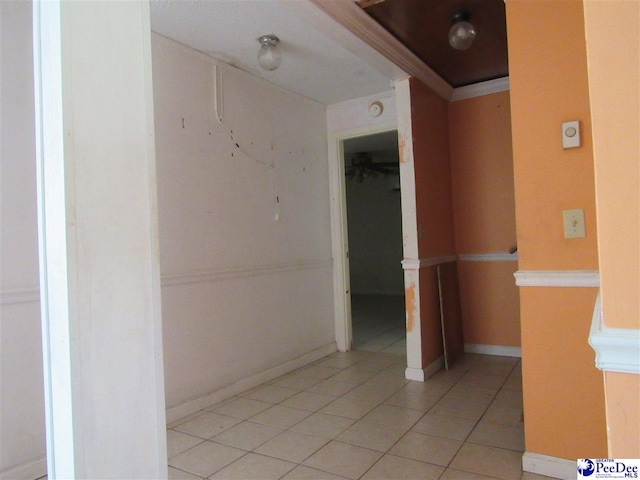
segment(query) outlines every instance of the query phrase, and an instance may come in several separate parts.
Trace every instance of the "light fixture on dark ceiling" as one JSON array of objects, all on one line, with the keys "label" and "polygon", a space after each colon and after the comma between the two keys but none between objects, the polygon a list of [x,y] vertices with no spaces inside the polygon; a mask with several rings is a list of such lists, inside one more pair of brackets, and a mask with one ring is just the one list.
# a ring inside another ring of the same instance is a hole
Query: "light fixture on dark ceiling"
[{"label": "light fixture on dark ceiling", "polygon": [[466,12],[461,12],[454,15],[451,19],[452,26],[450,28],[448,36],[451,47],[457,50],[465,50],[469,48],[473,42],[476,36],[476,32],[474,26],[468,22],[470,15]]},{"label": "light fixture on dark ceiling", "polygon": [[276,69],[280,66],[282,59],[282,54],[278,46],[280,41],[278,37],[272,34],[259,37],[258,41],[261,45],[257,58],[259,63],[262,68],[268,71],[272,71]]}]

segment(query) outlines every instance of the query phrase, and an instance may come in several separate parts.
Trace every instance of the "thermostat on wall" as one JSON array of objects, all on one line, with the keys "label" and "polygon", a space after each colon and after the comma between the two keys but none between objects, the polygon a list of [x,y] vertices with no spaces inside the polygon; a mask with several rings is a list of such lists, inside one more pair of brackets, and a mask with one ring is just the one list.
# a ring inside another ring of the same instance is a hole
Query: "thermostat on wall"
[{"label": "thermostat on wall", "polygon": [[378,101],[373,101],[369,106],[369,114],[373,117],[379,117],[382,113],[384,109],[382,102]]},{"label": "thermostat on wall", "polygon": [[571,121],[567,122],[562,122],[562,137],[563,149],[576,148],[581,146],[580,137],[580,126],[579,121]]}]

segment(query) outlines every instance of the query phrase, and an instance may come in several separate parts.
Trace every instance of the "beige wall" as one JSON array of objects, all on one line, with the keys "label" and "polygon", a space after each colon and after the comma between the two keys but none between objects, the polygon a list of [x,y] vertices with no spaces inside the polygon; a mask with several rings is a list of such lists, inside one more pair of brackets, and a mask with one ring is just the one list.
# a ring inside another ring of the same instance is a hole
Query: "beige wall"
[{"label": "beige wall", "polygon": [[319,348],[333,345],[334,337],[325,107],[305,98],[291,94],[239,70],[223,65],[224,126],[217,122],[214,107],[214,63],[210,58],[155,35],[153,39],[154,90],[156,125],[161,268],[163,279],[163,325],[167,407],[171,408],[216,391]]},{"label": "beige wall", "polygon": [[[213,63],[197,53],[154,36],[153,46],[157,165],[162,281],[166,397],[169,410],[319,349],[335,348],[332,292],[325,107],[230,68],[225,68],[225,123],[233,129],[235,142],[215,120],[212,107]],[[32,63],[30,2],[0,2],[2,73],[1,110],[2,125],[1,197],[0,342],[0,476],[35,478],[45,474],[44,408],[39,314]],[[276,164],[272,169],[258,163],[264,160]],[[276,194],[280,201],[279,217],[276,221]],[[236,141],[246,153],[239,152]]]},{"label": "beige wall", "polygon": [[23,471],[35,477],[45,473],[44,402],[39,294],[36,196],[35,127],[31,22],[31,2],[0,2],[0,122],[0,402],[0,477],[12,468],[14,477]]},{"label": "beige wall", "polygon": [[[598,269],[593,161],[582,4],[581,0],[547,1],[510,0],[506,3],[508,28],[517,231],[520,269],[531,271],[554,270],[594,270]],[[568,459],[607,455],[603,380],[601,372],[594,367],[595,356],[587,342],[596,293],[593,288],[520,287],[526,450],[530,452]],[[582,239],[565,239],[563,233],[562,209],[583,208],[585,212],[587,237]],[[568,120],[581,120],[583,146],[572,150],[563,150],[561,144],[561,123]]]}]

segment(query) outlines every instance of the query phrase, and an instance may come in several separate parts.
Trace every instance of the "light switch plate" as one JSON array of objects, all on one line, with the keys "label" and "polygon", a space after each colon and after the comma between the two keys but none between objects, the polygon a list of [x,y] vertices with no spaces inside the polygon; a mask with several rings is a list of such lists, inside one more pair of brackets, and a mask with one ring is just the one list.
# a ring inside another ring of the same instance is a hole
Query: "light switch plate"
[{"label": "light switch plate", "polygon": [[564,235],[565,239],[576,238],[583,238],[586,236],[585,229],[584,210],[582,209],[563,210]]},{"label": "light switch plate", "polygon": [[581,146],[580,131],[580,121],[571,121],[567,122],[562,122],[562,139],[563,149],[576,148]]}]

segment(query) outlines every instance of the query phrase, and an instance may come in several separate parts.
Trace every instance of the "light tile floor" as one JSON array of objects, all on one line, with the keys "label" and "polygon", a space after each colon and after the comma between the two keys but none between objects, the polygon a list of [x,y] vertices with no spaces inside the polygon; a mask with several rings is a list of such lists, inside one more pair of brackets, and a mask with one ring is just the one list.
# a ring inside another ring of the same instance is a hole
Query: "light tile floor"
[{"label": "light tile floor", "polygon": [[405,380],[406,346],[403,297],[353,298],[355,350],[345,353],[336,353],[300,369],[172,423],[167,430],[170,479],[327,479],[344,479],[537,480],[549,478],[521,472],[521,460],[524,448],[521,372],[519,359],[468,354],[449,371],[441,371],[423,383]]},{"label": "light tile floor", "polygon": [[490,478],[508,480],[547,478],[521,472],[521,460],[524,447],[522,415],[521,373],[519,359],[468,354],[449,371],[441,371],[424,383],[404,380],[406,356],[388,351],[390,346],[403,342],[388,335],[385,341],[374,336],[362,342],[372,349],[374,344],[379,351],[359,350],[334,354],[284,376],[201,411],[168,428],[169,474],[171,479],[407,479],[478,480]]}]

